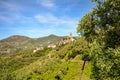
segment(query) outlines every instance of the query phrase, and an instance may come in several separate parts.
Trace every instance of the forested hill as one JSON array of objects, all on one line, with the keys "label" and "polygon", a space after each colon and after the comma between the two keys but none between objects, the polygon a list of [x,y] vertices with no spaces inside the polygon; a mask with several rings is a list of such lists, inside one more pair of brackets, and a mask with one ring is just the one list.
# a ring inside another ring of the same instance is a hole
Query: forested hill
[{"label": "forested hill", "polygon": [[30,49],[41,46],[46,46],[50,43],[54,43],[59,40],[63,38],[64,37],[60,37],[52,34],[52,35],[47,36],[38,38],[30,38],[25,36],[15,35],[2,40],[0,40],[0,50],[5,51],[9,49],[16,50],[16,49],[20,49],[23,48],[21,49],[28,48],[32,48]]}]

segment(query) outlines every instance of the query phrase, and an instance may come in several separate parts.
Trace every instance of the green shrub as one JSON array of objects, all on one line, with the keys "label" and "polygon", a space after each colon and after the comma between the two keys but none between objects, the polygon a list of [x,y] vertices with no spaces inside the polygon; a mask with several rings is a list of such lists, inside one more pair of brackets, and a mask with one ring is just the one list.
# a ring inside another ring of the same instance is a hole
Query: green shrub
[{"label": "green shrub", "polygon": [[93,73],[92,74],[95,79],[100,80],[119,80],[120,78],[120,72],[119,74],[120,70],[120,48],[115,49],[109,48],[106,50],[104,50],[100,48],[99,49],[95,51],[95,53],[93,61],[93,67],[92,71]]}]

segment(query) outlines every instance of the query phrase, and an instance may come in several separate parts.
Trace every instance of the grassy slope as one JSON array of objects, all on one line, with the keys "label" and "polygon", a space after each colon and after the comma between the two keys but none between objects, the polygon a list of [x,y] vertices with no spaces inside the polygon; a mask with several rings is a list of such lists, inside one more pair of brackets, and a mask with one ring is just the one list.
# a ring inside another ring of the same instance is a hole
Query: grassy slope
[{"label": "grassy slope", "polygon": [[[30,51],[26,52],[26,51],[21,54],[21,52],[17,54],[11,55],[12,59],[11,57],[10,59],[8,55],[3,61],[3,57],[1,57],[1,61],[2,60],[0,64],[2,64],[4,62],[7,64],[3,64],[3,66],[5,65],[6,68],[4,69],[6,70],[8,69],[7,73],[6,71],[5,73],[4,70],[1,70],[4,72],[1,74],[3,74],[0,79],[3,80],[7,80],[5,79],[12,80],[44,80],[79,80],[82,66],[83,62],[81,59],[81,55],[77,55],[76,57],[68,59],[68,54],[70,54],[72,49],[69,49],[72,47],[70,46],[73,43],[68,44],[63,46],[50,51],[51,50],[46,50],[46,52],[45,51],[34,54],[31,52]],[[90,63],[87,62],[85,69],[83,73],[82,80],[90,80],[90,73],[91,67]],[[40,55],[44,53],[46,53],[47,54],[42,55]],[[4,68],[1,68],[0,70],[3,69]],[[8,60],[9,58],[10,62]],[[13,59],[13,61],[11,61],[11,60]],[[7,63],[5,61],[8,61]],[[23,54],[26,53],[28,54]],[[13,63],[9,63],[11,62]],[[17,65],[17,69],[16,67]]]},{"label": "grassy slope", "polygon": [[[78,59],[74,61],[67,61],[69,62],[65,61],[63,62],[58,59],[54,59],[54,58],[51,60],[46,60],[45,56],[44,58],[42,58],[27,66],[13,72],[11,76],[15,78],[11,78],[14,79],[19,80],[21,79],[28,80],[26,79],[37,80],[41,79],[46,80],[56,80],[55,76],[56,78],[57,76],[61,79],[66,80],[79,80],[81,71],[82,64],[83,62]],[[85,70],[82,77],[82,80],[91,80],[89,79],[90,73],[89,75],[90,71],[90,63],[87,63],[86,68],[85,66]]]}]

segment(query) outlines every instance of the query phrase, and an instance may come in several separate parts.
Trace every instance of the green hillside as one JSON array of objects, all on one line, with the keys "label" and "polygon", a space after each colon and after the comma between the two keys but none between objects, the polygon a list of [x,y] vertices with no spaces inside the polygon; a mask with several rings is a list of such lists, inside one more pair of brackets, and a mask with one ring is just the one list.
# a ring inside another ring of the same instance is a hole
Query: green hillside
[{"label": "green hillside", "polygon": [[12,36],[11,36],[5,39],[1,40],[0,41],[0,49],[4,49],[13,48],[17,48],[17,47],[30,41],[31,39],[28,37],[16,35]]},{"label": "green hillside", "polygon": [[[79,80],[81,75],[81,71],[83,63],[83,62],[82,58],[83,54],[82,48],[77,48],[86,44],[86,42],[81,42],[81,39],[76,41],[54,48],[56,49],[45,48],[44,50],[36,52],[37,53],[32,53],[32,50],[26,50],[20,51],[15,54],[1,55],[0,60],[0,73],[1,71],[0,78],[2,80]],[[83,70],[82,80],[90,80],[90,74],[91,66],[90,62],[87,62],[85,68],[84,72]],[[80,53],[76,53],[79,51],[81,51]],[[82,45],[79,45],[80,44]]]},{"label": "green hillside", "polygon": [[[0,49],[2,50],[7,49],[12,49],[13,51],[8,54],[2,53],[1,51],[0,58],[0,80],[120,80],[120,17],[118,16],[120,13],[120,0],[91,0],[96,3],[97,3],[95,8],[94,8],[92,12],[87,13],[80,21],[77,28],[77,32],[82,36],[72,41],[69,41],[68,42],[69,37],[68,37],[64,39],[68,41],[66,44],[57,45],[57,47],[51,48],[45,47],[50,43],[54,43],[62,38],[54,35],[52,35],[36,39],[32,39],[27,37],[22,36],[14,36],[0,41]],[[36,52],[33,52],[33,48],[37,46],[37,47],[42,46],[45,48]]]},{"label": "green hillside", "polygon": [[45,37],[37,38],[31,38],[24,36],[15,35],[13,36],[12,36],[2,40],[0,40],[0,53],[8,53],[17,51],[23,49],[34,49],[32,48],[43,46],[43,47],[48,45],[49,44],[54,43],[59,40],[63,38],[64,37],[60,37],[55,35],[50,35]]},{"label": "green hillside", "polygon": [[47,46],[49,44],[54,43],[63,38],[64,37],[60,37],[55,35],[50,35],[48,36],[34,39],[27,43],[22,46],[26,46],[29,47],[30,46],[34,48],[34,47],[41,46]]}]

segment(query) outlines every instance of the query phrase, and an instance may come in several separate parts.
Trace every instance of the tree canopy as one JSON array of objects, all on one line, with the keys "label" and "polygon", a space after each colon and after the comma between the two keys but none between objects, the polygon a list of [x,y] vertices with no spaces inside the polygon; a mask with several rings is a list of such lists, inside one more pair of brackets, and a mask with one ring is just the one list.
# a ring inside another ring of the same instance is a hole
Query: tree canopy
[{"label": "tree canopy", "polygon": [[81,34],[82,37],[83,35],[86,39],[91,45],[90,47],[92,56],[92,62],[93,66],[92,73],[94,75],[92,75],[95,80],[119,80],[120,78],[120,44],[120,0],[91,0],[92,2],[96,2],[96,5],[91,12],[87,13],[80,21],[77,28],[77,32]]}]

